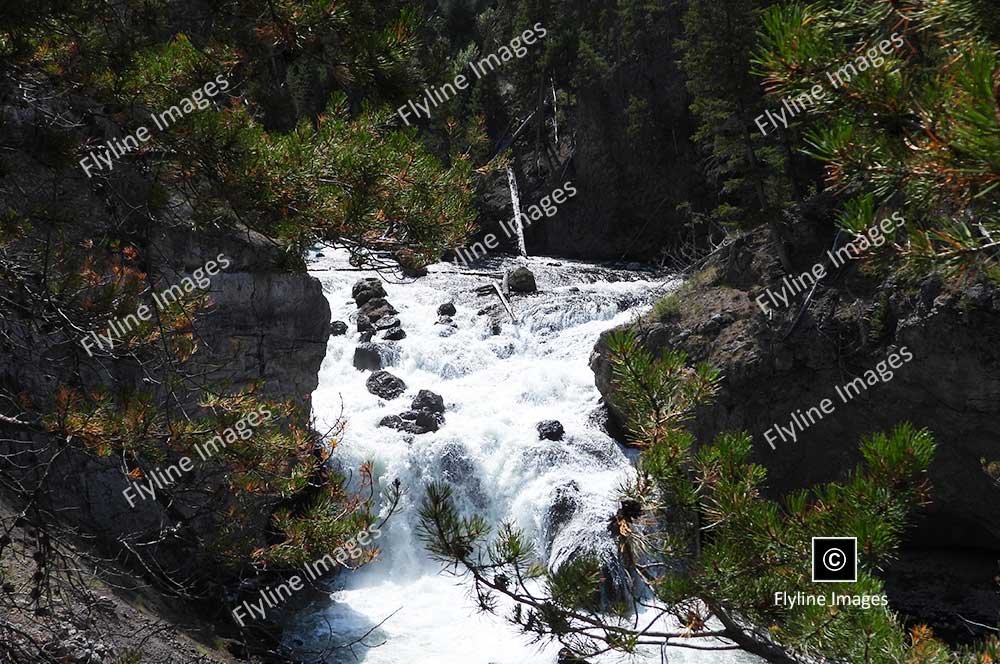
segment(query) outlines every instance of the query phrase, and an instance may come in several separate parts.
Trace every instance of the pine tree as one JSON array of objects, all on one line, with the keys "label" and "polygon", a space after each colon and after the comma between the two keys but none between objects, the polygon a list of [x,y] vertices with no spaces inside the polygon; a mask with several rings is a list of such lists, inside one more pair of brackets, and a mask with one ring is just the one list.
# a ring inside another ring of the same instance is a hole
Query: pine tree
[{"label": "pine tree", "polygon": [[774,103],[803,94],[820,84],[826,96],[798,119],[806,129],[807,152],[826,164],[828,189],[852,199],[842,215],[841,226],[852,235],[864,233],[883,217],[877,214],[888,209],[902,212],[907,224],[891,238],[908,265],[923,270],[942,267],[949,271],[982,271],[996,275],[1000,208],[1000,96],[997,92],[999,44],[994,6],[977,0],[916,0],[902,5],[886,0],[861,3],[823,1],[811,4],[784,3],[765,13],[761,47],[754,60]]},{"label": "pine tree", "polygon": [[793,269],[784,243],[783,212],[791,203],[794,186],[799,184],[786,148],[773,137],[764,137],[755,129],[754,120],[762,110],[763,95],[757,80],[750,74],[750,63],[761,13],[772,0],[690,0],[684,15],[684,38],[679,42],[683,53],[681,62],[687,77],[687,85],[692,97],[691,110],[700,123],[694,137],[705,153],[705,175],[715,188],[718,204],[709,216],[716,223],[747,228],[765,224],[770,226],[774,242],[785,269],[789,272]]}]

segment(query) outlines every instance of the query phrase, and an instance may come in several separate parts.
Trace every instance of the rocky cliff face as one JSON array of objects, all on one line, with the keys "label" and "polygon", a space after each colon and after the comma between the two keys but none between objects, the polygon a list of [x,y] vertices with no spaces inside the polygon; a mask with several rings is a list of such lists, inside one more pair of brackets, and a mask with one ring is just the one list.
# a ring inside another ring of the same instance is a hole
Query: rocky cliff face
[{"label": "rocky cliff face", "polygon": [[[780,292],[782,271],[763,233],[747,236],[713,258],[701,274],[675,296],[675,303],[634,326],[645,347],[656,353],[670,347],[685,350],[692,361],[706,361],[721,369],[724,379],[718,400],[698,413],[694,428],[700,440],[707,441],[723,430],[747,430],[755,436],[755,460],[768,467],[770,491],[775,495],[841,477],[859,461],[858,439],[906,420],[933,432],[939,447],[929,474],[933,483],[933,504],[917,517],[907,542],[907,569],[935,569],[933,548],[975,558],[986,565],[968,563],[956,585],[989,587],[1000,547],[1000,484],[988,464],[1000,458],[995,422],[1000,412],[1000,377],[1000,290],[987,284],[957,284],[932,276],[913,283],[851,264],[822,281],[808,307],[802,310],[807,290],[782,309],[770,304],[771,316],[764,314],[754,300],[768,288]],[[836,410],[798,434],[797,442],[772,437],[776,450],[767,443],[764,434],[778,423],[788,428],[792,413],[802,414],[826,398],[831,398]],[[905,346],[914,359],[885,375],[846,403],[837,396],[837,389],[865,374]],[[797,227],[802,239],[796,261],[803,272],[822,260],[826,247],[808,237],[833,238],[832,230],[823,221],[804,222]],[[609,402],[614,400],[606,347],[599,341],[591,360],[599,388]],[[924,598],[911,597],[910,607],[926,616],[939,610],[944,596],[928,602],[929,586]],[[965,594],[975,605],[963,607],[993,622],[998,607]]]},{"label": "rocky cliff face", "polygon": [[202,340],[201,363],[214,369],[210,379],[241,386],[263,381],[265,393],[280,400],[290,399],[308,410],[312,393],[318,385],[318,372],[326,351],[331,319],[330,308],[318,280],[304,272],[289,270],[281,266],[287,259],[283,251],[255,232],[244,229],[234,232],[213,234],[173,233],[161,235],[156,244],[163,261],[161,283],[166,287],[222,253],[230,259],[232,265],[213,278],[209,293],[213,307],[202,319],[198,332]]},{"label": "rocky cliff face", "polygon": [[[330,311],[319,282],[307,274],[290,272],[276,267],[277,252],[253,233],[219,235],[173,232],[160,236],[156,243],[161,262],[157,267],[164,289],[222,252],[231,260],[231,266],[211,280],[211,309],[195,322],[201,346],[189,371],[205,370],[212,382],[238,389],[264,381],[264,392],[273,399],[296,403],[308,412],[311,392],[315,389],[329,334]],[[69,448],[60,451],[51,471],[53,480],[46,494],[46,507],[86,533],[101,550],[117,553],[122,545],[156,533],[159,544],[141,551],[165,573],[193,581],[206,574],[199,552],[183,534],[162,535],[183,520],[186,533],[210,532],[221,525],[210,520],[202,502],[211,495],[209,488],[218,484],[217,470],[209,463],[184,476],[176,488],[174,501],[138,500],[133,508],[121,494],[129,482],[116,458],[98,458]],[[39,374],[47,364],[22,357],[6,356],[0,363],[0,373],[8,385],[18,386],[36,398],[45,398],[39,391],[57,377]],[[270,519],[268,505],[258,505],[259,530],[262,535]],[[2,446],[10,451],[22,444],[11,439]],[[23,340],[28,341],[27,331],[18,330]]]},{"label": "rocky cliff face", "polygon": [[[51,228],[37,231],[42,239],[46,230],[70,246],[86,243],[103,232],[101,223],[143,210],[163,216],[150,220],[156,234],[136,238],[139,256],[156,292],[166,290],[223,253],[231,264],[213,277],[207,291],[212,306],[193,321],[199,349],[185,368],[190,376],[233,390],[263,384],[264,393],[275,400],[292,402],[307,412],[329,336],[330,310],[319,283],[273,242],[236,224],[216,230],[194,230],[192,210],[180,202],[147,208],[151,186],[139,164],[124,159],[106,182],[89,180],[75,162],[57,159],[41,149],[55,140],[45,132],[51,117],[64,118],[78,132],[94,131],[78,110],[91,102],[48,97],[30,106],[18,101],[19,95],[0,95],[0,141],[10,147],[0,162],[0,214],[33,215],[52,220]],[[129,482],[122,459],[82,453],[73,440],[67,446],[0,422],[0,455],[8,460],[4,470],[29,486],[45,486],[37,498],[39,509],[82,533],[85,546],[120,560],[143,561],[132,569],[169,587],[174,580],[200,586],[219,582],[225,571],[205,564],[208,554],[201,546],[202,537],[226,525],[217,522],[228,506],[211,491],[223,480],[212,463],[201,464],[179,481],[171,498],[139,500],[131,507],[122,493]],[[38,312],[11,307],[12,315],[0,317],[0,386],[45,409],[63,383],[95,389],[108,385],[149,391],[177,384],[181,393],[187,385],[171,374],[171,368],[156,362],[140,368],[126,357],[113,361],[88,357],[80,343],[84,330],[76,337],[39,321]],[[40,282],[27,249],[24,256],[4,255],[3,280],[21,278],[30,285]],[[258,520],[261,542],[271,517],[270,504],[239,506]],[[16,512],[24,508],[25,494],[3,486],[0,501]],[[202,395],[178,397],[190,407]],[[44,484],[37,471],[51,462]],[[6,294],[14,300],[21,292],[13,286]]]}]

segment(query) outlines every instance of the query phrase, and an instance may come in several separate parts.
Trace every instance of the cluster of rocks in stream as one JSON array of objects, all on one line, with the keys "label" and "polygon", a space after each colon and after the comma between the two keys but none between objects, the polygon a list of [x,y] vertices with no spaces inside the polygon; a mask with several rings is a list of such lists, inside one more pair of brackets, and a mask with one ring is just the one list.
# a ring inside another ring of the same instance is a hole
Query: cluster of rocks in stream
[{"label": "cluster of rocks in stream", "polygon": [[362,342],[370,342],[377,334],[381,340],[392,341],[399,341],[406,338],[406,334],[397,315],[398,311],[387,301],[385,291],[381,281],[376,278],[368,278],[357,281],[352,290],[352,295],[358,307],[357,326]]},{"label": "cluster of rocks in stream", "polygon": [[387,416],[380,421],[379,425],[418,435],[436,431],[445,423],[444,414],[445,408],[442,396],[428,390],[420,390],[412,402],[410,410],[399,414]]},{"label": "cluster of rocks in stream", "polygon": [[[352,289],[352,296],[358,307],[357,326],[361,341],[355,350],[354,365],[359,371],[373,371],[365,383],[369,392],[387,401],[397,399],[407,391],[408,387],[403,380],[383,368],[394,364],[398,354],[398,347],[394,342],[407,338],[395,309],[386,299],[387,295],[382,282],[376,278],[368,278],[357,281]],[[386,416],[379,422],[380,426],[418,435],[436,431],[445,423],[445,406],[442,396],[428,390],[420,390],[412,402],[410,409],[399,414]],[[458,312],[452,301],[438,307],[438,324],[451,332],[457,327],[452,317]],[[378,342],[372,341],[376,334],[380,335]]]}]

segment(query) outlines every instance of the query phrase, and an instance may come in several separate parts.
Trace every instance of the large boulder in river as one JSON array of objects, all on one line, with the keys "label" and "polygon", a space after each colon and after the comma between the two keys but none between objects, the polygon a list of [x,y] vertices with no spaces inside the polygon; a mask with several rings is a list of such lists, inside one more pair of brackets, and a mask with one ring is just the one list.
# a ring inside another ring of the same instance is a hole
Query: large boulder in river
[{"label": "large boulder in river", "polygon": [[453,302],[448,302],[439,306],[436,313],[440,316],[454,316],[457,312],[456,307]]},{"label": "large boulder in river", "polygon": [[382,369],[382,359],[377,344],[371,343],[362,343],[356,348],[353,363],[356,369],[364,371],[369,370],[376,371]]},{"label": "large boulder in river", "polygon": [[330,328],[331,336],[345,336],[348,330],[348,324],[342,321],[335,321],[330,324]]},{"label": "large boulder in river", "polygon": [[424,411],[409,411],[396,415],[392,415],[383,417],[378,426],[396,429],[408,433],[420,435],[436,431],[440,428],[440,421],[434,414]]},{"label": "large boulder in river", "polygon": [[359,315],[365,315],[374,323],[385,317],[392,317],[397,315],[398,311],[384,298],[378,297],[370,300],[359,308]]},{"label": "large boulder in river", "polygon": [[367,370],[376,371],[393,364],[398,360],[398,347],[394,344],[387,344],[366,342],[358,345],[355,351],[353,363],[357,369],[363,371]]},{"label": "large boulder in river", "polygon": [[366,386],[369,392],[384,399],[389,400],[395,399],[401,395],[406,391],[407,387],[404,381],[388,372],[383,370],[374,373],[366,380]]},{"label": "large boulder in river", "polygon": [[443,397],[429,390],[420,390],[411,405],[412,409],[418,411],[424,411],[441,414],[445,412]]},{"label": "large boulder in river", "polygon": [[534,274],[527,268],[522,266],[517,268],[508,274],[506,278],[508,286],[511,292],[520,293],[533,293],[537,291],[537,287]]},{"label": "large boulder in river", "polygon": [[364,278],[355,283],[352,289],[352,296],[359,307],[376,298],[384,298],[386,295],[382,281],[376,278]]}]

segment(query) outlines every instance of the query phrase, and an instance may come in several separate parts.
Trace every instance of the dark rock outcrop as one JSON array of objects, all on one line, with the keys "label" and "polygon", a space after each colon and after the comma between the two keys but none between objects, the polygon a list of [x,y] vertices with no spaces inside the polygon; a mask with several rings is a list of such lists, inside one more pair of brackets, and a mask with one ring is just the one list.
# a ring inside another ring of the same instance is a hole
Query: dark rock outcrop
[{"label": "dark rock outcrop", "polygon": [[[692,428],[700,441],[708,441],[725,430],[747,430],[754,436],[754,460],[768,468],[767,490],[774,496],[843,477],[859,462],[858,441],[873,432],[888,431],[903,420],[931,430],[938,444],[930,472],[932,505],[916,513],[905,540],[907,554],[918,559],[920,550],[978,551],[1000,553],[1000,485],[984,471],[983,463],[1000,459],[995,424],[1000,413],[1000,289],[985,283],[962,285],[931,276],[908,282],[897,276],[881,277],[851,265],[823,279],[808,308],[802,308],[805,292],[783,309],[766,298],[766,289],[781,292],[783,274],[765,233],[748,235],[715,257],[680,293],[680,311],[657,320],[652,314],[634,328],[643,346],[657,355],[667,348],[684,350],[692,363],[704,361],[719,368],[725,378],[715,402],[699,410]],[[796,269],[804,272],[822,259],[834,232],[819,221],[804,221],[798,228]],[[825,400],[832,399],[836,411],[798,433],[797,442],[772,438],[773,450],[764,433]],[[598,386],[615,413],[608,352],[603,336],[590,360]],[[844,400],[836,390],[867,372],[881,377],[855,398]],[[914,360],[892,369],[886,360],[905,347]],[[757,302],[759,296],[769,311],[766,316]]]},{"label": "dark rock outcrop", "polygon": [[378,319],[375,325],[375,329],[381,331],[401,326],[401,323],[398,317],[394,316],[386,316]]},{"label": "dark rock outcrop", "polygon": [[428,390],[420,390],[412,402],[410,410],[397,415],[387,416],[380,421],[380,426],[388,427],[415,434],[424,434],[438,430],[445,421],[443,414],[445,410],[444,402],[442,397]]},{"label": "dark rock outcrop", "polygon": [[330,324],[330,330],[331,336],[345,336],[348,330],[348,324],[342,321],[335,321]]},{"label": "dark rock outcrop", "polygon": [[404,381],[397,377],[386,371],[377,371],[370,376],[366,382],[366,386],[369,392],[384,399],[389,400],[395,399],[401,395],[406,391],[407,387]]},{"label": "dark rock outcrop", "polygon": [[439,306],[436,313],[440,316],[453,316],[458,312],[453,302],[448,302]]},{"label": "dark rock outcrop", "polygon": [[359,318],[362,314],[368,317],[373,324],[377,323],[382,317],[394,317],[399,313],[384,297],[377,297],[368,301],[363,305],[359,307]]},{"label": "dark rock outcrop", "polygon": [[434,414],[424,411],[409,411],[396,415],[387,416],[380,421],[380,426],[392,428],[409,433],[419,435],[436,431],[439,429],[441,423]]},{"label": "dark rock outcrop", "polygon": [[574,480],[568,480],[556,486],[552,493],[551,502],[545,512],[542,522],[542,537],[547,549],[551,549],[552,544],[559,531],[570,521],[580,508],[580,489],[578,483]]},{"label": "dark rock outcrop", "polygon": [[420,390],[410,406],[414,410],[441,414],[445,412],[443,397],[429,390]]},{"label": "dark rock outcrop", "polygon": [[511,292],[520,293],[533,293],[537,291],[537,287],[534,275],[528,268],[522,266],[515,269],[506,276],[506,282]]},{"label": "dark rock outcrop", "polygon": [[390,341],[399,341],[406,338],[406,333],[401,327],[394,327],[383,332],[382,339]]},{"label": "dark rock outcrop", "polygon": [[562,424],[556,420],[545,420],[537,424],[536,428],[539,434],[539,438],[544,440],[557,441],[562,440],[565,432]]},{"label": "dark rock outcrop", "polygon": [[382,281],[376,278],[365,278],[356,282],[352,289],[352,296],[359,308],[372,300],[378,298],[384,298],[386,295]]},{"label": "dark rock outcrop", "polygon": [[391,364],[392,349],[383,344],[367,342],[359,344],[355,351],[353,363],[356,369],[363,371],[367,370],[376,371]]}]

